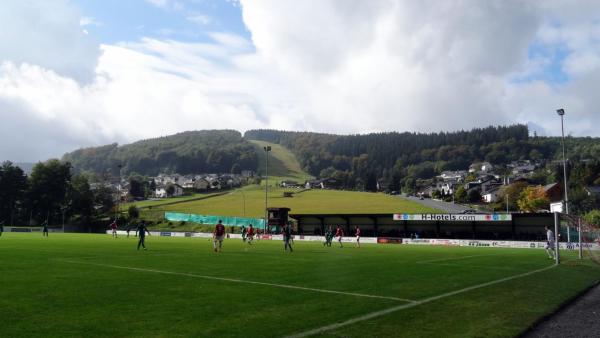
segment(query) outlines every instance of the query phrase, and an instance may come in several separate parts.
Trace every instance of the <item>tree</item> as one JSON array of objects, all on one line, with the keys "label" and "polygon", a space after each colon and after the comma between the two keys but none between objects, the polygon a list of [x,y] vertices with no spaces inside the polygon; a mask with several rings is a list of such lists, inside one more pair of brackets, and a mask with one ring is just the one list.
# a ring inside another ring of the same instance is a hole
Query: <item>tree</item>
[{"label": "tree", "polygon": [[403,192],[407,194],[413,194],[416,190],[416,181],[415,179],[411,177],[407,177],[404,181]]},{"label": "tree", "polygon": [[467,198],[470,203],[478,203],[482,201],[482,197],[479,191],[475,189],[472,189],[468,191]]},{"label": "tree", "polygon": [[71,177],[71,167],[70,163],[63,163],[58,160],[54,159],[43,163],[39,163],[34,166],[29,177],[29,189],[27,193],[27,199],[32,212],[36,219],[40,220],[44,220],[49,217],[54,213],[59,211],[60,206],[65,204],[65,200]]},{"label": "tree", "polygon": [[23,203],[24,194],[27,187],[27,178],[21,168],[15,166],[9,161],[3,163],[0,169],[0,220],[8,220],[12,221],[14,215],[14,211],[17,206]]},{"label": "tree", "polygon": [[171,184],[167,186],[166,191],[168,197],[174,196],[173,195],[175,192],[175,186]]},{"label": "tree", "polygon": [[368,191],[373,192],[377,191],[377,179],[374,173],[369,173],[367,176],[365,187],[365,190]]},{"label": "tree", "polygon": [[517,204],[520,210],[527,212],[535,212],[541,209],[549,209],[549,199],[547,195],[542,186],[529,186],[524,189],[521,193],[520,197],[517,201]]},{"label": "tree", "polygon": [[130,185],[129,193],[133,196],[136,197],[144,197],[144,188],[142,183],[142,179],[139,177],[131,177],[129,181]]},{"label": "tree", "polygon": [[459,203],[466,203],[467,201],[467,193],[463,186],[461,184],[456,190],[454,194],[455,201]]},{"label": "tree", "polygon": [[138,208],[134,205],[131,205],[128,209],[128,215],[130,219],[135,219],[139,218],[140,213]]},{"label": "tree", "polygon": [[401,184],[400,186],[401,178],[402,178],[400,173],[395,170],[394,169],[394,173],[393,173],[390,181],[388,187],[390,191],[400,191],[401,189]]},{"label": "tree", "polygon": [[504,209],[506,205],[506,201],[508,200],[508,210],[517,210],[518,207],[517,202],[521,195],[521,192],[527,187],[527,183],[519,181],[511,184],[502,188],[499,199],[499,204],[501,203],[503,207],[499,209]]},{"label": "tree", "polygon": [[238,163],[234,163],[231,168],[231,174],[235,174],[237,175],[241,174],[241,170],[242,171],[241,167]]},{"label": "tree", "polygon": [[96,209],[99,214],[105,214],[111,211],[115,205],[115,201],[114,196],[115,196],[115,192],[110,186],[106,185],[102,185],[94,191],[94,202]]},{"label": "tree", "polygon": [[320,171],[319,176],[321,178],[329,178],[333,176],[333,175],[336,171],[334,167],[329,167]]},{"label": "tree", "polygon": [[598,226],[600,227],[600,209],[594,209],[585,214],[584,217],[585,221],[593,225]]},{"label": "tree", "polygon": [[80,215],[84,224],[90,221],[94,213],[94,202],[95,198],[90,186],[88,179],[85,175],[80,174],[73,177],[70,183],[67,195],[67,202],[65,206],[70,205],[69,210],[71,214]]}]

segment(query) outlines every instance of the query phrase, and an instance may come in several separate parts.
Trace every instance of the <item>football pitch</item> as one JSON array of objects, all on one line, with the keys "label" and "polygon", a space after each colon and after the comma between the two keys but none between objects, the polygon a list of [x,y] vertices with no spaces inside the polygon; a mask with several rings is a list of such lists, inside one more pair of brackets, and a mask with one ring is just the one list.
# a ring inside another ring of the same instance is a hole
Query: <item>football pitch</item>
[{"label": "football pitch", "polygon": [[4,233],[0,239],[0,337],[306,337],[510,337],[518,334],[563,303],[600,280],[600,268],[588,260],[578,261],[575,252],[561,252],[565,263],[555,267],[543,250],[528,249],[438,247],[363,244],[360,248],[348,243],[341,249],[335,241],[332,247],[323,247],[322,243],[296,241],[294,253],[284,252],[282,241],[260,241],[251,246],[235,239],[225,240],[222,253],[214,253],[208,239],[147,236],[147,251],[136,251],[137,238],[120,236],[117,240],[108,235],[76,234],[52,234],[46,239],[39,233]]}]

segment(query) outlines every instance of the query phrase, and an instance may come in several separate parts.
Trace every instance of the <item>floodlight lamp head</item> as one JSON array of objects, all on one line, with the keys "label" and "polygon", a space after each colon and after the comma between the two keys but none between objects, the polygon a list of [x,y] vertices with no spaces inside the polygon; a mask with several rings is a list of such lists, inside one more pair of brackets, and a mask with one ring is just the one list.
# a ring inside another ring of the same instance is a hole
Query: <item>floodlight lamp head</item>
[{"label": "floodlight lamp head", "polygon": [[557,114],[561,116],[563,116],[565,113],[564,109],[559,109],[555,111],[557,112]]}]

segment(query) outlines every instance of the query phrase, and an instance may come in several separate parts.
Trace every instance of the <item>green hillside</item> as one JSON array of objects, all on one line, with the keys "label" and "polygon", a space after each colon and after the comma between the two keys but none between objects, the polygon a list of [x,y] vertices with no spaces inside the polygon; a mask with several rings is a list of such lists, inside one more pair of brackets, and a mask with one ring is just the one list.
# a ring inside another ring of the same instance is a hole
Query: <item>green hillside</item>
[{"label": "green hillside", "polygon": [[258,160],[258,172],[263,176],[265,172],[266,158],[266,152],[264,151],[264,147],[271,146],[271,150],[269,153],[269,177],[275,181],[290,180],[294,180],[299,182],[303,182],[311,177],[310,175],[302,170],[300,164],[293,153],[291,153],[288,149],[281,145],[259,140],[250,140],[248,141],[256,147],[259,159]]},{"label": "green hillside", "polygon": [[235,165],[236,170],[256,170],[258,158],[255,146],[246,141],[238,131],[230,130],[204,130],[202,131],[190,131],[168,136],[138,141],[130,144],[124,145],[113,144],[76,150],[63,156],[63,160],[71,163],[76,171],[88,171],[105,174],[108,170],[114,177],[119,174],[118,165],[122,166],[121,175],[134,172],[145,175],[155,175],[162,173],[194,174],[201,173],[228,173],[232,171]]},{"label": "green hillside", "polygon": [[[286,207],[291,208],[291,212],[304,214],[317,213],[341,213],[345,214],[360,213],[403,213],[436,212],[440,211],[398,197],[377,193],[313,189],[305,191],[293,189],[276,188],[271,186],[268,197],[268,207]],[[207,199],[184,202],[170,205],[166,205],[143,212],[141,217],[156,218],[162,217],[163,212],[167,211],[200,214],[228,216],[263,217],[265,208],[265,194],[264,187],[254,185],[236,190],[228,194]],[[297,192],[291,197],[283,197],[283,192]]]}]

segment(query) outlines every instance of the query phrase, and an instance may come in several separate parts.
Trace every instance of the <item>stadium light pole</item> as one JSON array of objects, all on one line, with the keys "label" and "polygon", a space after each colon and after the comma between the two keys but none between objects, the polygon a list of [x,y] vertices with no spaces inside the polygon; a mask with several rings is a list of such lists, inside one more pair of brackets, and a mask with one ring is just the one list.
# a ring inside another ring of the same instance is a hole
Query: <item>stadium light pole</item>
[{"label": "stadium light pole", "polygon": [[564,123],[563,118],[565,113],[564,109],[558,109],[557,112],[561,119],[561,127],[562,143],[562,147],[563,169],[563,176],[565,192],[565,201],[564,199],[565,207],[565,213],[569,215],[568,202],[568,193],[567,188],[568,190],[567,181],[566,161],[565,152],[565,146],[564,127]]},{"label": "stadium light pole", "polygon": [[120,211],[121,191],[121,174],[122,164],[118,164],[117,166],[118,170],[118,186],[117,207],[115,217],[115,222],[118,218],[118,216]]},{"label": "stadium light pole", "polygon": [[266,235],[268,223],[268,157],[269,153],[272,149],[271,146],[265,146],[263,148],[266,154],[265,175],[265,218],[264,231]]},{"label": "stadium light pole", "polygon": [[[565,112],[564,109],[557,109],[556,112],[560,116],[561,122],[562,147],[563,169],[564,190],[565,196],[564,202],[565,206],[565,212],[568,216],[569,213],[568,198],[568,191],[567,176],[566,165],[565,148],[564,125],[564,116]],[[571,227],[567,226],[567,243],[571,242],[570,241],[570,228]]]},{"label": "stadium light pole", "polygon": [[558,212],[554,212],[554,236],[555,242],[554,240],[555,249],[554,247],[555,255],[555,263],[556,265],[560,264],[560,255],[559,234],[558,236],[559,230],[560,216]]}]

